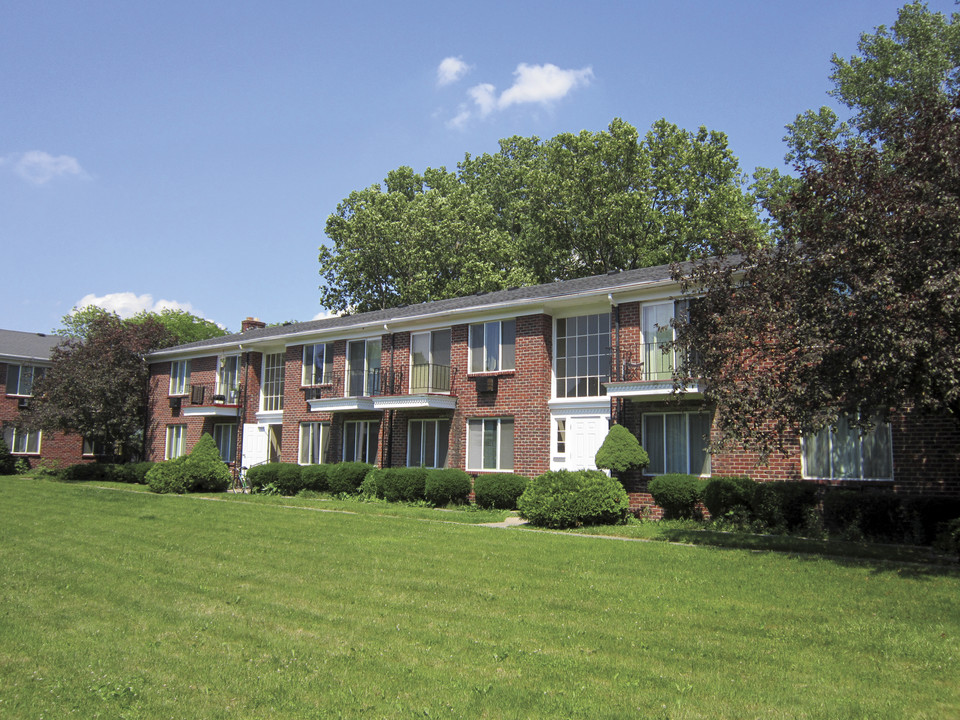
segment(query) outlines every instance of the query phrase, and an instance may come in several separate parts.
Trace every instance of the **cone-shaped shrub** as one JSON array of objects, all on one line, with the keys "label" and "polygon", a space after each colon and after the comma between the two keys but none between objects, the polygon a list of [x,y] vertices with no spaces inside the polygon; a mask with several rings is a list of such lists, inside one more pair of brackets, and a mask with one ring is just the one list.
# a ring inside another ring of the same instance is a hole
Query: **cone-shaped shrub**
[{"label": "cone-shaped shrub", "polygon": [[617,424],[610,428],[606,437],[596,454],[595,461],[598,468],[610,470],[618,473],[633,469],[640,469],[649,464],[649,455],[641,446],[637,438],[625,426]]}]

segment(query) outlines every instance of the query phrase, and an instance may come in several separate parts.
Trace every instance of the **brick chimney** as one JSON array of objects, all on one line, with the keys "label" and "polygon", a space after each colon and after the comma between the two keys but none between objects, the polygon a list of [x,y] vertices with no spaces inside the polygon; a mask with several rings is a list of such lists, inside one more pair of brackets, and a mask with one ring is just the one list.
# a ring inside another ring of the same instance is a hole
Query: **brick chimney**
[{"label": "brick chimney", "polygon": [[266,323],[257,318],[249,316],[241,322],[241,333],[246,332],[252,329],[257,329],[266,327]]}]

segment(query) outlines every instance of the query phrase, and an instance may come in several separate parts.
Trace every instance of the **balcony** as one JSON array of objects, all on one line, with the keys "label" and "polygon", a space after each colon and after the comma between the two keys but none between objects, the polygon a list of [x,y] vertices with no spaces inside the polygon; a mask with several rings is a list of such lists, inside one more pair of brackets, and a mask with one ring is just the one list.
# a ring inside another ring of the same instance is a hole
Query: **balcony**
[{"label": "balcony", "polygon": [[189,397],[183,398],[181,405],[181,414],[186,417],[195,416],[211,416],[236,417],[239,411],[239,388],[234,387],[217,394],[216,384],[191,384],[189,391]]},{"label": "balcony", "polygon": [[303,388],[305,399],[311,411],[346,412],[409,408],[424,408],[453,409],[456,405],[456,398],[452,393],[453,385],[451,367],[442,365],[425,364],[414,366],[409,372],[402,370],[391,370],[384,368],[362,371],[355,371],[334,375],[329,383],[320,386]]},{"label": "balcony", "polygon": [[[640,344],[637,354],[621,353],[621,361],[614,378],[605,383],[609,396],[657,399],[673,394],[675,387],[674,373],[682,359],[681,351],[672,349],[670,343],[660,342]],[[688,380],[685,384],[686,392],[693,397],[700,394],[700,384],[695,380]]]}]

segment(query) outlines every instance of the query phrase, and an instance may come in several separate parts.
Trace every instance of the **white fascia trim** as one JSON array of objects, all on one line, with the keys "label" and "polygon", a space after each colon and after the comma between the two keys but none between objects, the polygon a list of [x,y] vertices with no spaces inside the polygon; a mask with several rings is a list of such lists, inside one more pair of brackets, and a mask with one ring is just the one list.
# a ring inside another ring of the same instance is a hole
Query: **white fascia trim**
[{"label": "white fascia trim", "polygon": [[[670,381],[628,381],[604,383],[610,397],[620,397],[657,399],[674,395],[674,382]],[[702,395],[699,383],[695,382],[688,382],[683,396],[698,400]]]},{"label": "white fascia trim", "polygon": [[262,411],[255,414],[256,419],[258,423],[266,425],[271,424],[282,424],[283,420],[283,410],[278,411]]},{"label": "white fascia trim", "polygon": [[548,401],[548,406],[552,415],[603,415],[609,417],[610,413],[610,395],[599,398],[555,399]]},{"label": "white fascia trim", "polygon": [[389,396],[373,398],[373,405],[375,410],[429,408],[447,410],[455,410],[457,405],[457,397],[445,395],[409,395],[407,396]]},{"label": "white fascia trim", "polygon": [[337,412],[360,411],[375,411],[373,399],[369,397],[343,397],[341,398],[328,398],[324,399],[308,400],[307,403],[311,412]]},{"label": "white fascia trim", "polygon": [[181,415],[185,417],[204,417],[208,416],[237,418],[238,414],[238,406],[211,406],[189,407],[181,408]]},{"label": "white fascia trim", "polygon": [[49,357],[21,356],[14,355],[0,354],[0,362],[15,364],[48,367],[53,367]]}]

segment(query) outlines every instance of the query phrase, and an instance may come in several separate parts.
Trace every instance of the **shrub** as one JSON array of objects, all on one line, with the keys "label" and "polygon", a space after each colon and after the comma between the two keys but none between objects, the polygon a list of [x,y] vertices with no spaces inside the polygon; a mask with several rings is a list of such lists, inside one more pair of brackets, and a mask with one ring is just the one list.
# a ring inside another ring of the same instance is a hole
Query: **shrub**
[{"label": "shrub", "polygon": [[920,545],[932,545],[947,525],[955,518],[960,518],[960,498],[951,498],[916,496],[901,497],[901,513],[905,534],[905,541]]},{"label": "shrub", "polygon": [[301,482],[304,490],[316,492],[325,492],[328,488],[328,474],[330,466],[325,464],[303,465],[301,472]]},{"label": "shrub", "polygon": [[956,518],[944,524],[936,539],[936,544],[939,549],[955,557],[960,561],[960,518]]},{"label": "shrub", "polygon": [[464,504],[469,502],[469,496],[471,489],[471,478],[465,471],[453,468],[428,470],[426,474],[426,480],[424,496],[427,501],[438,507],[442,507],[451,504]]},{"label": "shrub", "polygon": [[622,425],[617,424],[610,427],[607,435],[596,454],[595,461],[598,468],[610,470],[617,472],[624,472],[631,469],[639,469],[649,464],[649,455],[641,446],[635,435]]},{"label": "shrub", "polygon": [[902,540],[904,536],[904,528],[900,511],[900,500],[894,493],[886,491],[873,492],[839,489],[832,489],[824,496],[823,511],[824,523],[828,531],[853,539],[861,537],[876,541],[893,541]]},{"label": "shrub", "polygon": [[748,477],[740,476],[714,476],[707,482],[703,492],[703,502],[713,519],[719,519],[731,512],[750,510],[756,483]]},{"label": "shrub", "polygon": [[626,521],[629,504],[627,495],[622,485],[616,480],[599,471],[573,471],[562,470],[547,472],[530,481],[517,503],[521,515],[535,525],[556,528],[570,527],[593,524],[615,524]]},{"label": "shrub", "polygon": [[396,467],[370,471],[375,473],[376,489],[377,496],[391,502],[413,502],[424,499],[427,470],[420,467]]},{"label": "shrub", "polygon": [[343,462],[332,466],[328,474],[328,481],[329,491],[334,494],[347,493],[357,493],[367,473],[374,469],[373,465],[360,462]]},{"label": "shrub", "polygon": [[479,474],[474,481],[474,488],[475,500],[478,506],[483,508],[504,509],[512,510],[516,508],[518,499],[523,493],[529,483],[529,479],[523,476],[510,473]]},{"label": "shrub", "polygon": [[253,492],[258,492],[267,485],[273,485],[275,482],[280,463],[264,463],[266,464],[256,465],[247,469],[245,475],[246,482]]},{"label": "shrub", "polygon": [[94,481],[110,481],[117,480],[122,473],[115,464],[92,462],[90,463],[79,463],[71,465],[64,469],[61,476],[64,481],[71,482]]},{"label": "shrub", "polygon": [[0,475],[12,475],[16,473],[16,459],[12,454],[2,434],[0,434]]},{"label": "shrub", "polygon": [[815,484],[808,482],[792,481],[788,482],[762,482],[756,484],[751,501],[751,506],[754,516],[764,529],[797,531],[806,529],[811,516],[818,503],[818,490]]},{"label": "shrub", "polygon": [[146,479],[150,490],[156,493],[169,493],[182,494],[190,490],[190,478],[186,467],[187,455],[175,459],[157,463],[147,472]]},{"label": "shrub", "polygon": [[300,465],[295,463],[278,463],[278,467],[274,484],[279,494],[286,496],[293,496],[303,489],[302,473],[302,469]]},{"label": "shrub", "polygon": [[230,472],[221,457],[215,442],[210,434],[205,433],[195,445],[187,457],[186,464],[186,471],[189,477],[189,490],[199,492],[222,492],[230,488],[231,478]]},{"label": "shrub", "polygon": [[380,481],[385,469],[375,468],[368,472],[361,484],[359,490],[360,494],[366,497],[383,499],[383,491],[381,487]]},{"label": "shrub", "polygon": [[664,511],[665,519],[691,519],[699,516],[697,504],[701,498],[702,488],[706,485],[697,476],[683,474],[666,474],[656,477],[648,483],[648,490],[654,500]]}]

